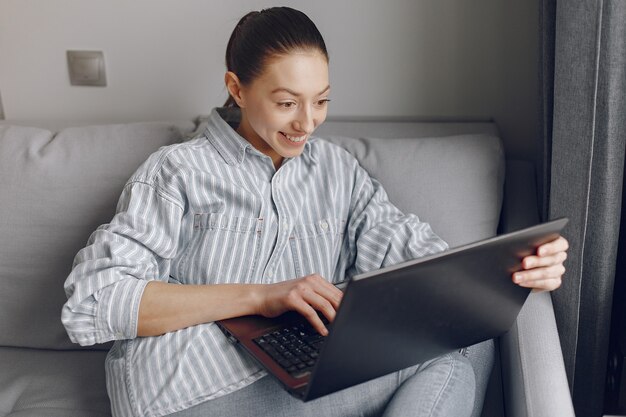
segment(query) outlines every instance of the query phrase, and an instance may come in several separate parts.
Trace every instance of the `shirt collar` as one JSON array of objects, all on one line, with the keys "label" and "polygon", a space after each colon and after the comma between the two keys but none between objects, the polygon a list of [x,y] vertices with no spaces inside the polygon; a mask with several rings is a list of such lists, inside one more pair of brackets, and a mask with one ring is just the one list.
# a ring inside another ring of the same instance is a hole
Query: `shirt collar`
[{"label": "shirt collar", "polygon": [[205,136],[226,162],[230,165],[236,165],[242,163],[245,156],[246,148],[253,148],[250,144],[235,131],[235,127],[239,124],[240,112],[238,108],[214,108],[210,114],[205,132]]},{"label": "shirt collar", "polygon": [[[204,133],[205,136],[229,165],[236,165],[240,164],[245,160],[246,150],[262,156],[265,155],[257,150],[247,141],[240,135],[235,130],[239,123],[241,116],[241,112],[239,108],[231,107],[221,107],[212,109],[209,117],[207,126]],[[311,147],[309,140],[306,141],[303,153],[307,155],[314,164],[318,162]]]}]

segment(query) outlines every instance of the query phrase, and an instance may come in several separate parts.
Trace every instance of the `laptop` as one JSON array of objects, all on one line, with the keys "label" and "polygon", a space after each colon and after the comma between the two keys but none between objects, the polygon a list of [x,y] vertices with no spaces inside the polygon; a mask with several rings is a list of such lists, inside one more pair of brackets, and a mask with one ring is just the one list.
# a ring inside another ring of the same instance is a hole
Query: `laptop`
[{"label": "laptop", "polygon": [[513,283],[511,274],[520,270],[522,257],[533,254],[538,246],[557,238],[568,220],[562,218],[511,233],[498,236],[411,261],[354,276],[343,284],[344,295],[334,321],[326,326],[330,333],[325,337],[320,335],[297,312],[290,312],[275,318],[256,316],[243,316],[215,322],[227,337],[250,354],[294,396],[304,401],[309,401],[486,340],[497,337],[509,330],[516,319],[530,291]]}]

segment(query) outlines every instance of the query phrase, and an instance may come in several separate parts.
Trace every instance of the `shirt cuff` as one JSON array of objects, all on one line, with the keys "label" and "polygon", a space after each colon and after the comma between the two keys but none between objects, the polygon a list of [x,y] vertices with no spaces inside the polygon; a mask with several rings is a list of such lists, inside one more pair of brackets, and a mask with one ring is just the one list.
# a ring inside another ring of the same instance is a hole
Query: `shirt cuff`
[{"label": "shirt cuff", "polygon": [[[101,343],[112,340],[134,339],[137,335],[137,331],[139,308],[144,289],[149,281],[135,278],[127,278],[112,285],[104,288],[97,293],[96,298],[98,300],[96,312],[96,342]],[[101,341],[97,339],[104,339]]]}]

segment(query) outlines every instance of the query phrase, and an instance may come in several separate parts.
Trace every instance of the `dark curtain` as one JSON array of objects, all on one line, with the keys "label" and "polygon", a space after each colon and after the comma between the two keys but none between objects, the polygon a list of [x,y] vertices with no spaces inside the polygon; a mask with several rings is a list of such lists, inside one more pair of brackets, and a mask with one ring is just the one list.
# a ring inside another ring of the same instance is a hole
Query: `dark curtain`
[{"label": "dark curtain", "polygon": [[559,2],[543,0],[540,7],[542,43],[541,60],[544,165],[540,167],[544,214],[551,218],[566,216],[571,220],[564,232],[570,243],[569,258],[566,264],[567,270],[562,287],[552,294],[567,373],[577,416],[601,416],[602,412],[617,249],[619,239],[626,140],[626,0],[576,0]]}]

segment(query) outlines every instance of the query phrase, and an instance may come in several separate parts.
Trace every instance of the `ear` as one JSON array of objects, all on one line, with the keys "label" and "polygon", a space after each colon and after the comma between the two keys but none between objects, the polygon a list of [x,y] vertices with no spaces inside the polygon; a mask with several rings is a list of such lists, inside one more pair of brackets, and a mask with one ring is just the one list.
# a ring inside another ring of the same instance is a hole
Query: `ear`
[{"label": "ear", "polygon": [[232,97],[240,108],[245,108],[245,101],[243,97],[242,90],[242,86],[240,81],[236,74],[228,70],[225,75],[225,84],[231,97]]}]

